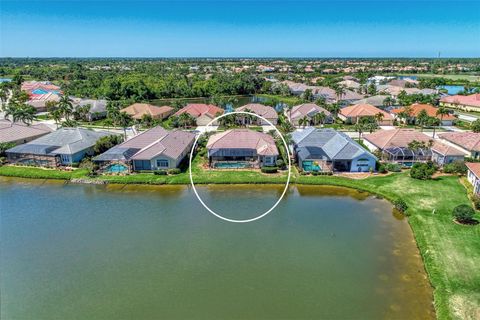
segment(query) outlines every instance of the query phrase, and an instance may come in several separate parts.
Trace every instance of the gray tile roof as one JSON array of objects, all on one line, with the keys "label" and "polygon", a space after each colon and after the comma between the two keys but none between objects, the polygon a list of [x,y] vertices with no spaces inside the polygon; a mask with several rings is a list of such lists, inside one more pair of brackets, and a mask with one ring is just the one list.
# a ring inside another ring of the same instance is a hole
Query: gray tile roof
[{"label": "gray tile roof", "polygon": [[102,113],[106,112],[106,110],[107,100],[101,99],[97,100],[91,99],[86,99],[73,97],[69,97],[72,99],[74,107],[76,108],[81,106],[90,105],[91,107],[89,111],[90,114],[98,113]]},{"label": "gray tile roof", "polygon": [[6,142],[10,142],[39,137],[53,131],[46,126],[42,124],[34,125],[27,126],[26,124],[15,122],[16,123],[6,120],[0,120],[0,143]]},{"label": "gray tile roof", "polygon": [[8,152],[31,153],[37,153],[35,152],[24,152],[31,149],[33,151],[41,148],[36,146],[53,147],[47,150],[52,154],[74,154],[78,152],[89,148],[95,145],[96,141],[101,137],[111,135],[111,133],[104,131],[95,131],[82,128],[62,128],[58,130],[34,140],[26,144],[9,149]]},{"label": "gray tile roof", "polygon": [[311,158],[317,158],[324,155],[330,160],[346,160],[353,159],[363,154],[367,154],[373,157],[373,155],[363,148],[355,141],[344,133],[336,131],[332,129],[322,129],[308,128],[302,131],[297,131],[292,134],[292,139],[297,149],[297,153],[302,159]]}]

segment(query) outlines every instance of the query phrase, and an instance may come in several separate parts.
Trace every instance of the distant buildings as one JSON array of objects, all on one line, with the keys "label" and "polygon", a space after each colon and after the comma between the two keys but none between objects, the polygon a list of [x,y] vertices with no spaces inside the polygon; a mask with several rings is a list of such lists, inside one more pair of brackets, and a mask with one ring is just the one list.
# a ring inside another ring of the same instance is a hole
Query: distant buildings
[{"label": "distant buildings", "polygon": [[459,95],[447,96],[440,99],[440,106],[458,109],[466,111],[480,111],[480,92],[475,94],[467,95],[468,96]]},{"label": "distant buildings", "polygon": [[70,97],[70,98],[75,109],[86,106],[91,106],[86,116],[88,121],[92,121],[103,118],[107,117],[107,109],[106,111],[107,100],[101,99],[95,100],[97,99],[87,99],[74,97]]},{"label": "distant buildings", "polygon": [[[146,171],[177,168],[189,153],[195,140],[195,134],[189,132],[178,130],[168,131],[159,126],[141,133],[134,137],[110,149],[94,158],[94,162],[99,163],[102,168],[108,172],[110,166],[116,164],[122,164],[125,169],[131,168],[134,171]],[[117,166],[116,172],[120,171]]]},{"label": "distant buildings", "polygon": [[71,165],[79,162],[87,155],[93,155],[93,147],[99,138],[112,134],[105,131],[95,131],[82,128],[61,128],[58,130],[50,133],[39,138],[24,144],[16,146],[6,151],[8,162],[15,163],[51,167],[62,165]]},{"label": "distant buildings", "polygon": [[150,116],[154,119],[162,120],[167,118],[174,113],[174,108],[167,106],[155,106],[150,104],[142,103],[135,103],[119,111],[124,112],[132,116],[133,119],[140,120],[146,115]]},{"label": "distant buildings", "polygon": [[[198,126],[204,126],[211,122],[215,118],[220,115],[224,114],[224,109],[214,105],[204,104],[188,104],[173,115],[178,116],[184,113],[187,113],[195,119]],[[219,123],[215,123],[212,125],[216,125]]]},{"label": "distant buildings", "polygon": [[210,137],[207,144],[208,155],[210,166],[214,168],[243,168],[250,167],[257,168],[265,166],[275,166],[279,153],[273,137],[265,133],[255,131],[246,129],[233,129],[227,131],[215,134]]},{"label": "distant buildings", "polygon": [[23,123],[17,122],[13,122],[6,120],[0,120],[0,143],[9,143],[22,144],[34,140],[53,131],[47,126],[42,124],[32,125],[27,125]]},{"label": "distant buildings", "polygon": [[59,86],[55,85],[50,82],[46,81],[24,81],[21,86],[21,90],[27,92],[29,96],[29,100],[27,103],[35,108],[39,112],[46,111],[46,105],[48,101],[58,102],[62,93]]},{"label": "distant buildings", "polygon": [[368,172],[375,169],[376,161],[376,157],[371,153],[363,148],[355,141],[344,133],[336,131],[332,129],[322,129],[308,128],[301,131],[297,131],[292,134],[293,153],[300,168],[305,171],[330,171],[353,172]]}]

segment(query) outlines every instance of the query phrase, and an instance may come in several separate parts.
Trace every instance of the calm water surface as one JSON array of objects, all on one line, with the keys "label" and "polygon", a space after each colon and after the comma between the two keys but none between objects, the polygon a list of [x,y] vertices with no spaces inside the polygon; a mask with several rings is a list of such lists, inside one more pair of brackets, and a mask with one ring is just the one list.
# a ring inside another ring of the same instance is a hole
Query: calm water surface
[{"label": "calm water surface", "polygon": [[[1,319],[273,319],[286,318],[309,319],[390,319],[433,318],[432,295],[419,254],[407,222],[394,213],[389,203],[352,190],[321,187],[292,187],[286,197],[272,213],[257,222],[245,224],[234,224],[221,221],[202,208],[189,187],[94,186],[0,178]],[[214,186],[200,188],[205,201],[233,217],[245,217],[272,204],[281,191],[281,186]]]}]

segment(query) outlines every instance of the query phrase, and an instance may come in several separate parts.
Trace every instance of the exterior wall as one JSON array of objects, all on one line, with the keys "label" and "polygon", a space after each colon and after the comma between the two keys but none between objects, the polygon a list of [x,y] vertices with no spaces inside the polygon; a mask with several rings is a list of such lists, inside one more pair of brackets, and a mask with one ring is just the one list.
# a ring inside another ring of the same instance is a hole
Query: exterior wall
[{"label": "exterior wall", "polygon": [[363,154],[353,159],[351,163],[350,172],[368,172],[372,169],[373,170],[375,170],[376,164],[376,159],[369,154]]},{"label": "exterior wall", "polygon": [[464,160],[464,156],[445,156],[433,150],[432,151],[432,161],[442,166],[446,164],[453,163],[451,162],[458,161],[462,161]]},{"label": "exterior wall", "polygon": [[[156,170],[169,169],[176,168],[177,166],[177,160],[164,156],[161,155],[150,160],[151,170]],[[167,166],[159,166],[160,163],[158,162],[163,162],[167,160],[168,164]]]},{"label": "exterior wall", "polygon": [[440,102],[439,105],[444,107],[462,110],[465,111],[469,111],[478,112],[480,111],[480,107],[475,106],[471,106],[463,104]]},{"label": "exterior wall", "polygon": [[470,170],[468,170],[468,172],[467,177],[469,182],[471,183],[474,188],[474,193],[476,194],[480,194],[480,179]]},{"label": "exterior wall", "polygon": [[441,141],[445,143],[446,144],[457,147],[459,149],[464,152],[466,156],[476,159],[480,158],[480,151],[467,150],[462,146],[441,138]]},{"label": "exterior wall", "polygon": [[373,152],[379,149],[378,147],[377,147],[373,144],[367,140],[365,139],[363,139],[363,144],[372,152]]}]

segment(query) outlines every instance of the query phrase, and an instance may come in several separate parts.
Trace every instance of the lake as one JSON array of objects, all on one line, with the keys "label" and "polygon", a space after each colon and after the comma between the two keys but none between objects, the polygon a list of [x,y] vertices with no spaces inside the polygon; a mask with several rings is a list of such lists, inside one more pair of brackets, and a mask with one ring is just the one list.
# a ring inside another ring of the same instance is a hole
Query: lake
[{"label": "lake", "polygon": [[[253,223],[239,224],[225,222],[208,213],[197,200],[191,188],[186,186],[78,185],[52,181],[0,178],[1,319],[274,319],[285,318],[308,319],[403,319],[410,318],[433,319],[432,292],[408,222],[395,212],[389,202],[350,189],[314,186],[292,186],[278,207],[267,216]],[[197,188],[206,203],[232,217],[247,217],[272,205],[281,192],[283,186],[204,186]]]}]

